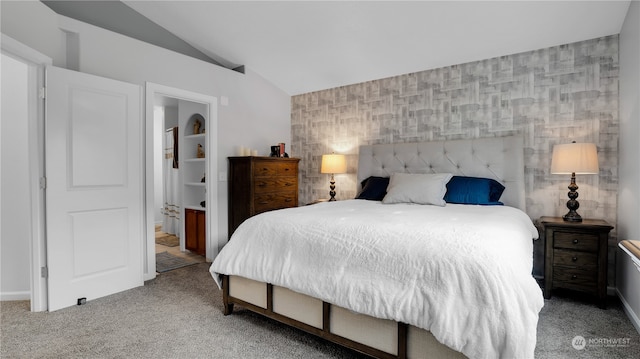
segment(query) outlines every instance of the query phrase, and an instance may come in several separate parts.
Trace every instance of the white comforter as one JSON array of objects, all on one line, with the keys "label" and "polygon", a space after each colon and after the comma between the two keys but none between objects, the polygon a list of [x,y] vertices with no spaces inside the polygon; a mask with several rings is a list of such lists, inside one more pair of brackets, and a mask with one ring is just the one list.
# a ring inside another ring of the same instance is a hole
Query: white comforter
[{"label": "white comforter", "polygon": [[542,292],[532,276],[532,238],[537,238],[537,231],[528,216],[520,210],[505,206],[473,206],[448,204],[444,207],[408,204],[383,204],[375,201],[349,200],[269,212],[250,218],[240,226],[212,264],[210,271],[220,287],[221,283],[218,274],[236,275],[284,287],[370,316],[403,322],[428,330],[442,343],[472,358],[534,358],[538,314],[543,305]]}]

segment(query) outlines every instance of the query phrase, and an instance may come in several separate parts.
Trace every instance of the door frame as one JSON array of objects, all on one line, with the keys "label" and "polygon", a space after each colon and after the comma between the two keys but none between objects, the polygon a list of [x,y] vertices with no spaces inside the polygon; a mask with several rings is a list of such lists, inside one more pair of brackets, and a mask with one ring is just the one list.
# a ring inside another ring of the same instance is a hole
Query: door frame
[{"label": "door frame", "polygon": [[[145,266],[143,279],[147,281],[156,277],[155,247],[154,190],[154,128],[155,124],[154,117],[155,96],[161,96],[174,98],[181,100],[204,104],[208,107],[205,143],[205,147],[207,151],[206,159],[207,178],[217,179],[217,137],[218,122],[217,117],[217,98],[211,96],[149,82],[146,82],[145,113],[146,134],[145,139],[145,160],[146,164],[145,173],[145,217],[146,221],[145,228],[145,246],[143,250],[146,254],[143,262]],[[206,215],[207,220],[206,227],[206,260],[209,261],[216,256],[218,251],[217,242],[212,241],[212,235],[218,227],[217,180],[207,180],[206,185],[206,196],[205,200],[207,204]]]},{"label": "door frame", "polygon": [[28,111],[29,115],[28,122],[28,142],[27,147],[29,162],[29,173],[30,181],[29,186],[31,194],[30,203],[30,221],[31,225],[30,252],[30,295],[31,311],[38,312],[48,310],[46,263],[45,208],[45,188],[46,184],[45,175],[44,131],[45,115],[44,103],[45,95],[45,67],[52,65],[52,59],[41,53],[4,34],[1,34],[1,49],[3,53],[26,64],[28,68]]}]

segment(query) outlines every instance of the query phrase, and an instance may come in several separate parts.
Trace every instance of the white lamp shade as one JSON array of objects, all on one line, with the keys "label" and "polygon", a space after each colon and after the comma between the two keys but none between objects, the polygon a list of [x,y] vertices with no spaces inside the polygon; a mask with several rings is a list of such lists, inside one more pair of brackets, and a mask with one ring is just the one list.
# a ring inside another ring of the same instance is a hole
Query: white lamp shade
[{"label": "white lamp shade", "polygon": [[551,174],[599,174],[599,169],[596,144],[590,143],[570,143],[566,144],[555,145],[553,151],[551,169]]},{"label": "white lamp shade", "polygon": [[344,155],[338,154],[328,154],[322,156],[321,173],[326,173],[335,174],[346,173],[347,166],[346,163],[346,159]]}]

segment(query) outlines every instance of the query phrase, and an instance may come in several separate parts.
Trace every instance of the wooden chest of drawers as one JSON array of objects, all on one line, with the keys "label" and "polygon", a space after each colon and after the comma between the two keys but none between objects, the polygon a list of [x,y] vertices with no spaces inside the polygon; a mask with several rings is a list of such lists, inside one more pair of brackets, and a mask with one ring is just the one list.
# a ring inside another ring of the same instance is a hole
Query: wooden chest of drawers
[{"label": "wooden chest of drawers", "polygon": [[551,295],[551,291],[556,288],[563,288],[594,294],[598,300],[598,305],[602,308],[606,307],[607,275],[608,234],[613,227],[603,220],[592,220],[586,219],[581,222],[565,222],[562,218],[554,217],[540,217],[540,224],[544,227],[545,247],[545,260],[544,297],[548,299]]},{"label": "wooden chest of drawers", "polygon": [[234,231],[243,221],[252,216],[267,211],[298,206],[298,165],[299,159],[292,158],[259,157],[247,156],[245,157],[229,157],[229,163],[230,167],[228,229],[230,238]]}]

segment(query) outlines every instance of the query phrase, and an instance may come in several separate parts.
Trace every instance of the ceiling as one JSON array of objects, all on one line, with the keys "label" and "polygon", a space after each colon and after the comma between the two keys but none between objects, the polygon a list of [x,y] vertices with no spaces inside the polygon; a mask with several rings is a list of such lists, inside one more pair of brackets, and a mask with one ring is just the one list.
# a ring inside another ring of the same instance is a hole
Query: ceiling
[{"label": "ceiling", "polygon": [[408,73],[544,48],[619,33],[631,1],[313,1],[125,1],[123,3],[223,66],[233,68],[243,65],[260,75],[290,95],[295,95]]}]

